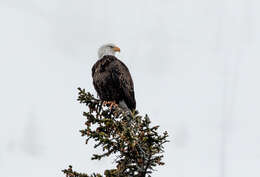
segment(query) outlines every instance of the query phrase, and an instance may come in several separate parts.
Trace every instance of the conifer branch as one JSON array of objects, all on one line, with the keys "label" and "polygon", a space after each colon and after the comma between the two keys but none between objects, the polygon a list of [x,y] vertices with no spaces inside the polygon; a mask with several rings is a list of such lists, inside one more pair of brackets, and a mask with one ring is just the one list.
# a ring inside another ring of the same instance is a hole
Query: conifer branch
[{"label": "conifer branch", "polygon": [[[96,142],[94,148],[100,147],[104,153],[97,154],[93,154],[91,160],[99,160],[112,154],[116,154],[117,158],[115,159],[116,167],[115,169],[111,169],[105,170],[104,175],[106,177],[145,177],[153,172],[155,167],[158,165],[165,165],[162,161],[164,149],[163,145],[167,142],[168,133],[164,132],[161,136],[157,131],[159,126],[150,127],[151,122],[147,114],[143,117],[138,114],[138,110],[128,114],[118,107],[114,107],[111,109],[104,105],[102,101],[96,98],[84,89],[78,88],[79,92],[78,101],[88,107],[88,112],[84,112],[83,115],[86,119],[86,129],[80,130],[81,136],[86,136],[86,145],[91,138]],[[72,165],[68,169],[62,170],[67,177],[102,177],[102,175],[98,174],[87,175],[87,174],[77,172],[72,170]]]}]

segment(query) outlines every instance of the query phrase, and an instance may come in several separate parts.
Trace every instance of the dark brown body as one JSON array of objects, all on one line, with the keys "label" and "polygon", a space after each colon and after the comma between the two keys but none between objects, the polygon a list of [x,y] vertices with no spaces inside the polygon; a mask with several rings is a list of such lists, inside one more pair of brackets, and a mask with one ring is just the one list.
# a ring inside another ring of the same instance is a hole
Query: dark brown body
[{"label": "dark brown body", "polygon": [[96,62],[92,68],[92,73],[93,83],[96,90],[101,100],[106,101],[115,101],[118,105],[120,101],[124,101],[129,109],[133,111],[136,107],[136,104],[134,92],[134,87],[132,79],[129,71],[127,67],[123,62],[119,60],[114,56],[110,55],[106,55],[101,59]]}]

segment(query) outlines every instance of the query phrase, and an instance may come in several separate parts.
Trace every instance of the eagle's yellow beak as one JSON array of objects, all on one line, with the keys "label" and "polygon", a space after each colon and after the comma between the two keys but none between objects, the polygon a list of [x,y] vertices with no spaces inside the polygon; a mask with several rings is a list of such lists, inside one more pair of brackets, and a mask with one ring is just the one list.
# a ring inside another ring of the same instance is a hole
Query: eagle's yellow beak
[{"label": "eagle's yellow beak", "polygon": [[119,47],[115,47],[112,49],[116,52],[120,52],[120,48]]}]

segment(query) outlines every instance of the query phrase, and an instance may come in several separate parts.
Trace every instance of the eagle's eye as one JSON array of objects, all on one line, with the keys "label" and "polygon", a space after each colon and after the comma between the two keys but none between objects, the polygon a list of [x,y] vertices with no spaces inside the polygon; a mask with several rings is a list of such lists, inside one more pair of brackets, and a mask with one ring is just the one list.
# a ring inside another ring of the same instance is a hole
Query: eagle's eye
[{"label": "eagle's eye", "polygon": [[108,47],[113,48],[115,47],[111,45],[111,46]]}]

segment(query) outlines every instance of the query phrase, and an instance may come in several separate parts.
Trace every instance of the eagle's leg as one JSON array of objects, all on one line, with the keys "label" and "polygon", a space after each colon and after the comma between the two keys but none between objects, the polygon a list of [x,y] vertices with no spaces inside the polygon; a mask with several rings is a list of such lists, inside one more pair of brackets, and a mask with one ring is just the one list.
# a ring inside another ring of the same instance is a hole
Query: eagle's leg
[{"label": "eagle's leg", "polygon": [[109,106],[110,110],[111,109],[114,107],[118,107],[118,106],[115,101],[104,101],[103,103],[108,106]]}]

